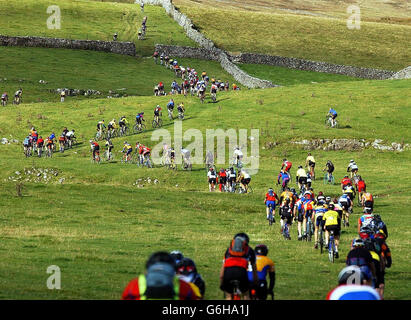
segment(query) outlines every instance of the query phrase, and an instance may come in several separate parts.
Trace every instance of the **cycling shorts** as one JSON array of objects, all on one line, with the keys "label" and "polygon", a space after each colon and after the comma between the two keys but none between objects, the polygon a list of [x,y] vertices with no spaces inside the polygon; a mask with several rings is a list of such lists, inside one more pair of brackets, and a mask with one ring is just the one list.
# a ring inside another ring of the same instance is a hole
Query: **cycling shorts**
[{"label": "cycling shorts", "polygon": [[362,193],[360,192],[366,192],[366,186],[358,186],[358,192]]},{"label": "cycling shorts", "polygon": [[248,185],[250,183],[251,179],[252,178],[247,178],[245,179],[241,179],[241,183],[245,185]]},{"label": "cycling shorts", "polygon": [[373,201],[371,201],[367,200],[369,201],[365,201],[364,206],[369,208],[373,208]]},{"label": "cycling shorts", "polygon": [[303,220],[304,216],[302,212],[299,211],[297,217],[297,221],[299,222],[303,222]]},{"label": "cycling shorts", "polygon": [[286,213],[285,215],[283,214],[281,214],[281,218],[282,220],[286,220],[286,223],[289,225],[293,224],[292,223],[292,217],[290,213]]},{"label": "cycling shorts", "polygon": [[307,184],[307,177],[299,177],[298,182],[298,183],[303,184]]},{"label": "cycling shorts", "polygon": [[208,180],[211,185],[211,183],[215,184],[216,182],[216,178],[209,178],[209,180]]},{"label": "cycling shorts", "polygon": [[315,222],[315,226],[318,227],[322,224],[322,221],[323,215],[318,215],[316,218]]},{"label": "cycling shorts", "polygon": [[226,184],[227,180],[227,177],[220,177],[219,184]]},{"label": "cycling shorts", "polygon": [[274,201],[266,201],[266,206],[269,207],[271,206],[275,211],[276,206],[276,202]]},{"label": "cycling shorts", "polygon": [[315,167],[315,162],[309,161],[309,166],[313,168]]},{"label": "cycling shorts", "polygon": [[340,234],[340,227],[337,225],[328,225],[330,226],[325,226],[325,229],[329,232],[334,231],[334,236],[339,236]]},{"label": "cycling shorts", "polygon": [[126,154],[128,155],[132,153],[132,149],[130,148],[129,150],[128,148]]},{"label": "cycling shorts", "polygon": [[249,290],[250,286],[248,277],[248,273],[246,269],[241,267],[227,267],[225,268],[224,269],[223,278],[222,282],[220,286],[220,289],[226,292],[232,293],[234,289],[232,283],[229,282],[233,280],[237,280],[241,283],[239,283],[239,288],[242,293],[246,293]]}]

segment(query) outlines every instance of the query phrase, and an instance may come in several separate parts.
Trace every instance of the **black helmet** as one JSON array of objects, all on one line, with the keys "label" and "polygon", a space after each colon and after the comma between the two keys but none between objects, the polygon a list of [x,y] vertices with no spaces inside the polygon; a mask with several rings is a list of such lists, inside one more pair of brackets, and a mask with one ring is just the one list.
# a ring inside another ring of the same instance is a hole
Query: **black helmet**
[{"label": "black helmet", "polygon": [[161,262],[170,264],[174,266],[175,265],[175,261],[171,255],[168,252],[160,251],[152,254],[146,263],[146,269],[155,264]]},{"label": "black helmet", "polygon": [[197,273],[196,265],[192,259],[184,257],[184,258],[179,261],[176,266],[176,270],[177,274],[189,275],[189,274],[193,273]]},{"label": "black helmet", "polygon": [[247,245],[249,244],[249,236],[245,233],[238,233],[232,238],[235,239],[237,237],[241,237],[245,238]]},{"label": "black helmet", "polygon": [[268,248],[267,246],[263,244],[260,244],[255,247],[255,252],[258,256],[259,255],[267,256],[268,252]]},{"label": "black helmet", "polygon": [[364,278],[364,273],[362,272],[360,267],[356,265],[350,265],[352,266],[348,266],[341,270],[341,271],[338,276],[338,281],[340,285],[345,284],[349,284],[362,285]]},{"label": "black helmet", "polygon": [[173,251],[172,250],[170,254],[174,261],[176,265],[184,258],[184,256],[180,251],[176,250]]}]

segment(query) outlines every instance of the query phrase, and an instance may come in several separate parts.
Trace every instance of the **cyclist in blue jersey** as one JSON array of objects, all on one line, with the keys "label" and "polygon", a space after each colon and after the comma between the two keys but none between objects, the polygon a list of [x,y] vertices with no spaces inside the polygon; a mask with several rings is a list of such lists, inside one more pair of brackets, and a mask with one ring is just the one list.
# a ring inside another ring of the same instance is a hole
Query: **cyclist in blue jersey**
[{"label": "cyclist in blue jersey", "polygon": [[282,190],[284,191],[288,184],[290,180],[290,176],[289,175],[286,171],[282,170],[281,170],[277,178],[277,185],[281,184],[280,183],[280,180],[282,180]]},{"label": "cyclist in blue jersey", "polygon": [[331,108],[330,108],[327,115],[330,119],[331,123],[331,126],[334,127],[336,122],[335,120],[338,114],[337,113],[335,109]]}]

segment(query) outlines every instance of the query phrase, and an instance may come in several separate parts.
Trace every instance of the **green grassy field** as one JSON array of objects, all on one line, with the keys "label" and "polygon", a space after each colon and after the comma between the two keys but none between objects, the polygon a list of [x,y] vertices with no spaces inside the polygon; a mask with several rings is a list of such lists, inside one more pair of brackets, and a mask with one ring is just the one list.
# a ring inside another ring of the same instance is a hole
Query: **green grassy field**
[{"label": "green grassy field", "polygon": [[[351,218],[351,226],[343,231],[340,251],[342,259],[331,265],[326,257],[313,249],[313,243],[296,241],[296,226],[292,227],[292,241],[286,241],[281,238],[278,221],[271,229],[265,220],[264,195],[268,187],[273,186],[284,154],[293,161],[293,168],[303,163],[308,152],[289,142],[305,139],[322,138],[363,138],[369,140],[380,138],[387,142],[411,142],[409,119],[409,81],[325,82],[317,87],[310,84],[261,90],[248,90],[218,94],[218,104],[202,103],[190,97],[184,100],[187,110],[183,130],[194,128],[204,132],[208,128],[260,128],[260,170],[252,179],[253,195],[208,193],[205,170],[199,165],[191,172],[171,172],[163,168],[143,169],[118,162],[123,139],[114,139],[116,162],[91,165],[87,142],[94,133],[96,121],[126,114],[130,120],[137,110],[143,109],[151,122],[152,107],[159,102],[163,107],[169,98],[135,97],[120,99],[68,102],[63,109],[56,103],[25,104],[18,108],[4,108],[0,114],[0,138],[11,135],[21,140],[32,124],[44,135],[53,130],[58,134],[64,125],[75,128],[81,144],[50,159],[25,159],[20,145],[0,145],[0,198],[0,240],[0,297],[4,299],[118,299],[129,280],[143,271],[146,259],[153,251],[178,249],[195,261],[206,282],[206,299],[222,299],[218,285],[218,275],[224,251],[235,232],[244,231],[250,235],[252,245],[266,243],[277,268],[276,299],[324,299],[327,292],[335,286],[338,273],[344,266],[344,257],[355,234],[359,207]],[[411,189],[406,175],[411,168],[410,151],[395,153],[367,149],[362,151],[313,151],[317,161],[317,175],[329,158],[335,163],[337,180],[343,176],[349,160],[354,157],[360,168],[360,172],[376,199],[375,211],[381,214],[389,229],[388,241],[393,255],[393,265],[386,273],[386,299],[410,299],[410,272],[408,264],[410,257],[408,198]],[[17,197],[15,182],[3,180],[33,166],[40,168],[57,168],[65,179],[63,183],[23,183],[23,197]],[[62,273],[62,290],[52,290],[46,288],[47,270],[48,265],[59,265]],[[331,130],[324,127],[324,116],[330,105],[337,105],[341,129]],[[336,197],[340,192],[338,186],[324,186],[321,179],[314,182],[314,189]],[[126,138],[134,144],[138,140],[152,146],[158,142],[151,141],[152,130]],[[148,178],[160,180],[157,185],[145,183],[143,189],[132,185],[136,180]],[[272,149],[262,148],[271,140],[279,144]],[[166,119],[164,128],[173,133],[173,124]]]},{"label": "green grassy field", "polygon": [[312,16],[273,12],[268,8],[260,8],[255,11],[251,8],[245,9],[237,6],[236,2],[232,2],[236,7],[236,11],[224,5],[214,5],[216,1],[206,1],[202,3],[184,0],[179,0],[174,3],[182,12],[188,15],[199,29],[219,47],[231,52],[252,52],[340,64],[391,70],[400,70],[409,65],[411,60],[411,52],[408,46],[403,45],[408,42],[411,27],[407,25],[391,24],[362,21],[360,30],[348,30],[345,19],[331,19],[320,16]]},{"label": "green grassy field", "polygon": [[[126,3],[102,2],[83,0],[58,0],[61,14],[61,29],[48,29],[47,20],[51,14],[47,14],[47,7],[57,4],[46,0],[26,0],[16,1],[0,0],[0,29],[2,35],[19,36],[28,36],[26,35],[75,39],[83,39],[111,41],[115,32],[118,32],[118,41],[131,41],[136,43],[137,53],[145,56],[152,55],[154,46],[156,43],[179,45],[196,46],[196,44],[186,36],[183,29],[175,23],[173,19],[166,14],[163,8],[155,6],[146,6],[143,14],[138,5]],[[147,16],[146,40],[138,40],[138,32],[144,16]]]},{"label": "green grassy field", "polygon": [[[24,91],[23,102],[60,101],[59,93],[49,91],[59,88],[99,90],[103,94],[91,97],[107,97],[110,90],[122,95],[153,95],[153,88],[159,81],[163,81],[168,91],[174,79],[181,84],[181,79],[176,78],[174,72],[158,64],[157,66],[152,58],[138,58],[106,53],[82,50],[8,47],[0,47],[0,58],[4,67],[0,72],[0,92],[8,92],[11,100],[14,93],[21,86]],[[218,63],[214,61],[187,59],[177,59],[182,66],[190,66],[198,70],[206,70],[212,76],[233,82],[233,77],[224,71]],[[87,98],[81,95],[74,97],[67,97],[67,101]],[[48,84],[41,84],[38,80],[45,80]]]}]

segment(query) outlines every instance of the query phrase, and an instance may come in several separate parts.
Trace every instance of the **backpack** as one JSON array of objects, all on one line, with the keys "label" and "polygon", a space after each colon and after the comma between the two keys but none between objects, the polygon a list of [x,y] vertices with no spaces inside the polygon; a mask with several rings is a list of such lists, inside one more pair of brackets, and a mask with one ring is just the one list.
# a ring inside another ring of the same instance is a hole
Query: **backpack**
[{"label": "backpack", "polygon": [[239,257],[244,257],[248,252],[248,250],[249,248],[245,238],[244,237],[236,236],[232,241],[230,246],[229,251],[230,256]]},{"label": "backpack", "polygon": [[176,292],[178,292],[178,286],[176,289],[175,276],[175,272],[173,266],[169,264],[165,263],[156,263],[149,267],[145,276],[146,280],[146,289],[143,295],[148,299],[174,299],[176,296]]}]

